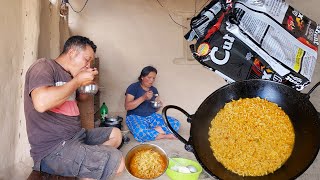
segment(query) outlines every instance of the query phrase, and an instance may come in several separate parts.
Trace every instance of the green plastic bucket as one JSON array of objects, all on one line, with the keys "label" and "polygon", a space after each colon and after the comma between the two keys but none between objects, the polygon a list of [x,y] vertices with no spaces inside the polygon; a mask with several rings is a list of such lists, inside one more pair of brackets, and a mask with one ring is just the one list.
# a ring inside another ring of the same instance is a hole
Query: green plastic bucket
[{"label": "green plastic bucket", "polygon": [[[201,166],[198,162],[191,160],[183,158],[172,158],[169,160],[169,164],[168,167],[166,171],[167,176],[172,180],[198,180],[199,176],[202,171],[202,167]],[[172,170],[171,171],[171,167],[172,167],[177,164],[176,162],[180,163],[177,165],[181,165],[186,166],[190,165],[194,166],[197,170],[197,172],[193,173],[183,173]]]}]

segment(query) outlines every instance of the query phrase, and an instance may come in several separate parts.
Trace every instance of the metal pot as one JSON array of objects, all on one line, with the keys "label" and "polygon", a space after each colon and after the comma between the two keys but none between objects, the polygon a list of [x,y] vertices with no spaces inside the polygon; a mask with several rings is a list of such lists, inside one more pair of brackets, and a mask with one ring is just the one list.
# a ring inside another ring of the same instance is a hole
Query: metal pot
[{"label": "metal pot", "polygon": [[121,124],[123,120],[123,118],[119,116],[107,116],[109,117],[105,117],[105,121],[99,126],[104,127],[116,127],[120,129],[121,131],[122,126]]},{"label": "metal pot", "polygon": [[[309,100],[311,94],[316,87],[320,85],[319,81],[307,94],[303,94],[286,85],[270,81],[262,80],[246,80],[229,84],[218,89],[205,99],[199,107],[194,115],[190,115],[184,110],[179,107],[171,105],[164,107],[162,113],[163,117],[166,121],[168,126],[178,139],[184,143],[186,150],[193,152],[199,162],[210,175],[223,179],[257,179],[261,180],[268,179],[294,179],[300,175],[312,164],[318,153],[320,145],[320,115]],[[241,98],[253,98],[255,97],[264,98],[277,104],[283,109],[290,118],[295,132],[295,142],[292,153],[288,160],[277,170],[273,173],[258,177],[240,176],[226,169],[222,164],[217,161],[212,152],[208,138],[208,133],[211,121],[219,111],[227,103],[233,100],[237,100]],[[179,110],[187,116],[187,121],[191,123],[190,136],[188,141],[175,132],[168,122],[166,111],[171,108]]]}]

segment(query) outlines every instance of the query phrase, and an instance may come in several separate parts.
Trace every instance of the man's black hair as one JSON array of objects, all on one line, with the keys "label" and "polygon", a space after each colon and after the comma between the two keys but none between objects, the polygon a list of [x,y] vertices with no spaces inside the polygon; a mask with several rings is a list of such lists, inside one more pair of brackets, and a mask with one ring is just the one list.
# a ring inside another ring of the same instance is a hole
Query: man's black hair
[{"label": "man's black hair", "polygon": [[67,52],[73,47],[79,48],[81,49],[85,49],[86,45],[92,46],[91,47],[95,53],[96,51],[97,46],[96,46],[89,38],[77,35],[78,36],[73,36],[71,37],[65,42],[64,47],[62,53],[63,54]]}]

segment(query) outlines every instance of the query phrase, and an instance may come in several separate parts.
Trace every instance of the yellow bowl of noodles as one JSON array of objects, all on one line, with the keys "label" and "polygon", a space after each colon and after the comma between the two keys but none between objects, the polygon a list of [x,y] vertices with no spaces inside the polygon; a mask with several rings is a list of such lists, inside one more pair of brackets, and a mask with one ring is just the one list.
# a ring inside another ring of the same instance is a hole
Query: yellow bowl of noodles
[{"label": "yellow bowl of noodles", "polygon": [[130,174],[136,178],[141,179],[154,179],[162,175],[166,170],[168,166],[169,162],[166,152],[163,149],[156,145],[152,144],[139,144],[131,149],[127,154],[125,158],[125,166],[127,170]]}]

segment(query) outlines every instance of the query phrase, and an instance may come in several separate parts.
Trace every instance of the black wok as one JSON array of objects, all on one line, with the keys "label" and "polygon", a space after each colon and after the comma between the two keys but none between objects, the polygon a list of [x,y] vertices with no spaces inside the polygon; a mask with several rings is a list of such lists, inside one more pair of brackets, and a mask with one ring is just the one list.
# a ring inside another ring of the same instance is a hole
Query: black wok
[{"label": "black wok", "polygon": [[[178,139],[184,143],[186,150],[193,152],[198,161],[207,172],[212,176],[222,179],[257,179],[261,180],[268,179],[281,179],[279,180],[293,179],[302,174],[312,163],[316,157],[319,150],[320,142],[320,133],[319,114],[312,104],[309,100],[310,95],[315,88],[320,84],[320,82],[311,89],[308,94],[303,94],[288,86],[275,82],[263,80],[246,80],[229,84],[220,88],[214,92],[204,100],[197,110],[194,115],[190,115],[184,110],[176,106],[170,105],[163,108],[162,114],[168,126]],[[240,98],[253,98],[255,97],[264,98],[279,105],[286,113],[289,116],[294,127],[295,135],[295,142],[292,154],[282,167],[277,170],[273,173],[264,176],[248,177],[250,176],[242,177],[226,169],[223,165],[219,163],[213,155],[208,138],[208,133],[211,121],[217,113],[224,105],[232,100],[237,100]],[[168,122],[167,115],[167,109],[176,109],[188,116],[187,120],[191,123],[190,136],[188,141],[175,132]]]}]

